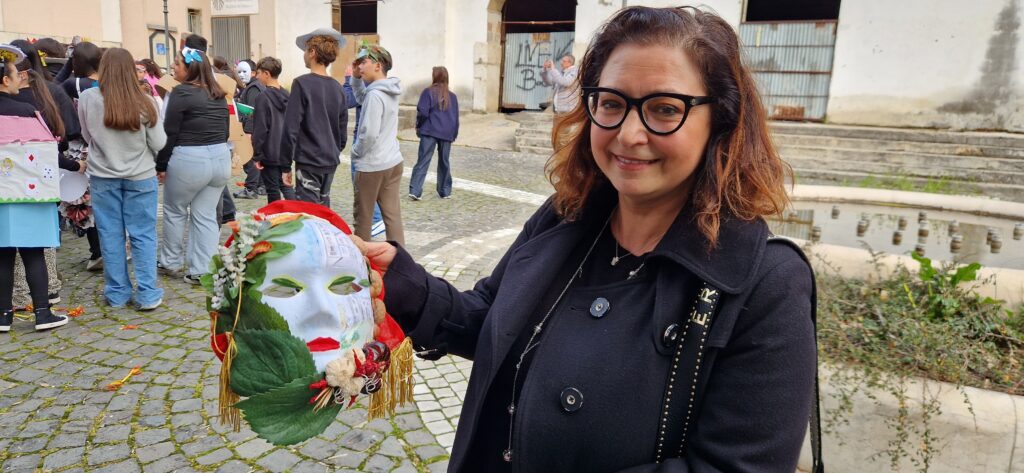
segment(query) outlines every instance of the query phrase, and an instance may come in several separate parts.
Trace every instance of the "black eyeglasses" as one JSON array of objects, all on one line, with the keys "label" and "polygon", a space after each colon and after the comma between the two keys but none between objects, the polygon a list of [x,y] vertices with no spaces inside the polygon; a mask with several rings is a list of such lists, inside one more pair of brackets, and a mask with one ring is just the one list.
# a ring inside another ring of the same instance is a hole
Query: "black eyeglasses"
[{"label": "black eyeglasses", "polygon": [[667,135],[676,132],[684,123],[692,107],[716,102],[713,97],[696,97],[682,94],[666,93],[654,93],[638,99],[629,97],[614,89],[599,87],[582,87],[587,113],[593,123],[602,129],[616,129],[622,125],[631,108],[636,107],[642,123],[652,133],[658,135]]}]

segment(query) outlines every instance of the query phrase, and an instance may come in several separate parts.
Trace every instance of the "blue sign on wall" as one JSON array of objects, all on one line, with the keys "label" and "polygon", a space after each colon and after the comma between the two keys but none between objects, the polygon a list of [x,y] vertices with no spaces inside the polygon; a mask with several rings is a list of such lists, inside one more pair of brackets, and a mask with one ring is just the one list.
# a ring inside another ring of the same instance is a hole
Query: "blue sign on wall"
[{"label": "blue sign on wall", "polygon": [[156,43],[155,46],[156,54],[160,56],[165,55],[166,55],[167,51],[166,44],[162,43]]}]

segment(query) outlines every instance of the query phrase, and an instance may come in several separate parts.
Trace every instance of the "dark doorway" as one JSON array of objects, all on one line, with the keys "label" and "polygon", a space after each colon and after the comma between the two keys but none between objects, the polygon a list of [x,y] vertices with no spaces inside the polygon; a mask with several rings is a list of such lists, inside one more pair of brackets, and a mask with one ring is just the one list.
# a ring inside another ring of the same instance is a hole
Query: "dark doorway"
[{"label": "dark doorway", "polygon": [[745,22],[761,22],[827,20],[837,20],[839,16],[840,0],[747,0]]},{"label": "dark doorway", "polygon": [[339,31],[344,34],[377,34],[377,0],[337,0],[337,8],[335,11],[340,17],[340,27]]},{"label": "dark doorway", "polygon": [[529,33],[562,32],[575,31],[576,0],[508,0],[503,8],[503,20],[505,28],[505,33]]}]

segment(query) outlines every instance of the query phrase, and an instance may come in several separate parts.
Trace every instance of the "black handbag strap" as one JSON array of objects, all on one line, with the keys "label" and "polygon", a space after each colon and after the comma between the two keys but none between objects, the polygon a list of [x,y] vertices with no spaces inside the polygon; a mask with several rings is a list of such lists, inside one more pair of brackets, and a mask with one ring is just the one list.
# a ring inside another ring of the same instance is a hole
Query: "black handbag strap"
[{"label": "black handbag strap", "polygon": [[[719,290],[707,282],[702,282],[674,354],[665,395],[664,406],[659,427],[656,460],[660,464],[664,459],[684,456],[687,435],[691,426],[701,367],[706,349],[706,341],[721,295]],[[820,401],[817,362],[813,392],[813,403],[809,423],[813,462],[812,473],[824,473],[821,448]],[[770,235],[767,242],[788,243],[810,267],[810,262],[800,247],[790,240]],[[812,322],[816,331],[816,284],[812,275]],[[683,419],[682,429],[668,427],[671,419]]]}]

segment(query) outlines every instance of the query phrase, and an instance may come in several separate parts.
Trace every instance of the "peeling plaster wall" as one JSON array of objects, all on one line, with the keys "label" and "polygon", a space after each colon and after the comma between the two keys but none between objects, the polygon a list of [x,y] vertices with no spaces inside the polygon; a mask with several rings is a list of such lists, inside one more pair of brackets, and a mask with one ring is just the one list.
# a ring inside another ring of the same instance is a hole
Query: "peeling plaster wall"
[{"label": "peeling plaster wall", "polygon": [[845,0],[841,6],[827,119],[831,123],[964,129],[990,129],[1024,132],[1024,83],[1021,66],[1024,62],[1024,0],[977,0],[968,6],[956,0],[905,0],[898,2],[883,0]]},{"label": "peeling plaster wall", "polygon": [[[331,11],[330,3],[319,0],[289,0],[285,1],[277,1],[273,7],[274,13],[276,35],[275,46],[277,57],[282,61],[283,69],[281,76],[282,84],[288,86],[294,78],[308,72],[304,64],[303,56],[304,52],[295,45],[295,38],[321,27],[330,27]],[[251,19],[250,28],[254,28],[258,23]],[[263,14],[264,3],[261,7],[261,14]],[[259,52],[254,50],[254,55]]]},{"label": "peeling plaster wall", "polygon": [[[445,66],[449,72],[449,85],[451,90],[456,93],[463,110],[476,109],[477,99],[475,91],[476,64],[486,59],[479,56],[487,52],[487,0],[438,0],[429,2],[416,0],[395,0],[378,3],[378,32],[381,44],[392,54],[394,65],[389,75],[400,78],[403,91],[401,98],[403,104],[415,105],[422,91],[431,84],[433,66]],[[481,111],[486,107],[486,94],[481,94]]]}]

